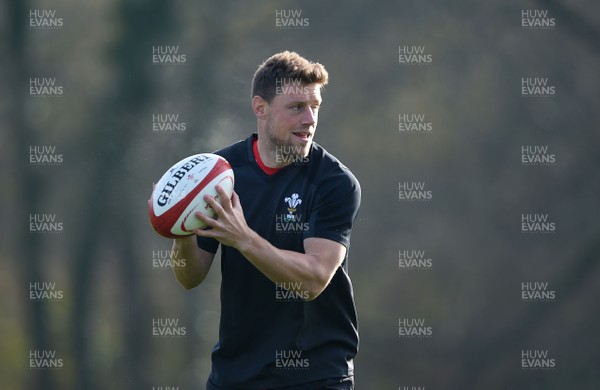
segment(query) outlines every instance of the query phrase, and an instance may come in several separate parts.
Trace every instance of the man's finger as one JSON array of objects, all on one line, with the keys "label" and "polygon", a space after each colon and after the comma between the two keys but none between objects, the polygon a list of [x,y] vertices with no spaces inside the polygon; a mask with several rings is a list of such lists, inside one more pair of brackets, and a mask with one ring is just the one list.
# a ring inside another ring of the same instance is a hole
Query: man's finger
[{"label": "man's finger", "polygon": [[228,212],[232,209],[232,203],[228,195],[221,185],[216,185],[216,189],[218,194],[221,200],[221,204],[224,210]]},{"label": "man's finger", "polygon": [[200,212],[195,212],[194,215],[200,219],[206,226],[206,228],[198,228],[192,230],[195,234],[204,237],[214,237],[216,232],[215,228],[218,228],[219,224],[217,220],[206,215]]},{"label": "man's finger", "polygon": [[224,214],[224,209],[214,197],[208,194],[205,194],[203,198],[207,203],[208,206],[212,208],[215,213],[220,216]]},{"label": "man's finger", "polygon": [[204,237],[208,237],[213,238],[215,233],[214,232],[212,229],[204,229],[196,228],[198,229],[193,229],[192,232],[198,236]]},{"label": "man's finger", "polygon": [[215,227],[217,224],[217,220],[198,211],[193,214],[198,218],[206,225],[210,227]]},{"label": "man's finger", "polygon": [[232,195],[231,202],[231,203],[234,208],[239,206],[240,204],[240,200],[238,194],[234,191]]}]

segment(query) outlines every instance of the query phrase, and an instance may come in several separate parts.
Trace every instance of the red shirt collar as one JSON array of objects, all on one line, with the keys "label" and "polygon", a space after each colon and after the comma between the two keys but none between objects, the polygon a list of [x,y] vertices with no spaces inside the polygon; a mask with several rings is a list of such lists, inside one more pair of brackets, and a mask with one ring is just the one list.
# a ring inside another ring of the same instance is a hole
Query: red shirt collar
[{"label": "red shirt collar", "polygon": [[261,159],[258,149],[258,141],[256,138],[252,140],[252,148],[254,157],[257,163],[262,170],[268,175],[272,175],[280,170],[282,168],[272,168],[265,165]]}]

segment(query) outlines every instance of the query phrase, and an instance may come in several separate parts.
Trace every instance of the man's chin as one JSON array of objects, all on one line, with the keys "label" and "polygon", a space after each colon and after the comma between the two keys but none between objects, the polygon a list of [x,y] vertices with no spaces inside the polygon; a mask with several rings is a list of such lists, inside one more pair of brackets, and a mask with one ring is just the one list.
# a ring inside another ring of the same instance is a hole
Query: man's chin
[{"label": "man's chin", "polygon": [[308,144],[302,147],[301,151],[297,155],[298,158],[307,158],[309,154],[311,148],[312,142],[309,142]]}]

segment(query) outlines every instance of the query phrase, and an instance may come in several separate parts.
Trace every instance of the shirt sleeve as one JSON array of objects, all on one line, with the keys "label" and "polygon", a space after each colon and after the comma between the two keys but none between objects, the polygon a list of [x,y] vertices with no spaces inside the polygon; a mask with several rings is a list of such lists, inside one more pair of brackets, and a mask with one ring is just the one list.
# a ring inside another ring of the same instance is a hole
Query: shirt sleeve
[{"label": "shirt sleeve", "polygon": [[361,200],[361,190],[358,180],[347,169],[343,169],[337,174],[329,178],[322,183],[317,190],[316,203],[310,215],[308,230],[304,233],[304,238],[314,237],[332,240],[340,243],[347,247],[349,246],[350,239],[353,223],[357,216]]},{"label": "shirt sleeve", "polygon": [[198,247],[204,250],[214,254],[216,253],[219,245],[219,241],[213,238],[197,236],[197,243]]}]

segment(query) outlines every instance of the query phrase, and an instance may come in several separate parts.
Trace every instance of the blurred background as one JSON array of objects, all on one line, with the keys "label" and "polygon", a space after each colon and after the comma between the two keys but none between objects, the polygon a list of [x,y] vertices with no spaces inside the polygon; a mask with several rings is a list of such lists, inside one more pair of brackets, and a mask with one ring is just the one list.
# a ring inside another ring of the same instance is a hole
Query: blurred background
[{"label": "blurred background", "polygon": [[[315,140],[343,161],[361,181],[364,200],[353,232],[350,263],[360,324],[361,346],[356,362],[357,389],[597,389],[600,384],[600,313],[597,302],[600,291],[600,130],[600,3],[589,0],[558,1],[413,1],[377,3],[362,1],[229,1],[109,0],[92,2],[9,0],[0,3],[0,163],[0,259],[0,389],[202,389],[210,369],[210,352],[217,338],[220,278],[218,261],[204,284],[188,292],[179,286],[166,262],[172,242],[155,234],[148,223],[147,202],[153,184],[169,166],[187,155],[215,150],[245,137],[257,129],[250,105],[250,82],[257,65],[273,53],[287,49],[324,64],[330,74]],[[410,201],[401,198],[400,186],[422,185],[428,199]],[[403,336],[402,326],[417,319],[428,337]],[[521,225],[523,217],[548,221],[532,233]],[[178,335],[156,335],[156,328],[165,329],[168,322]],[[427,131],[405,131],[413,118]],[[526,89],[545,80],[549,89]],[[401,56],[421,50],[415,61]]]}]

